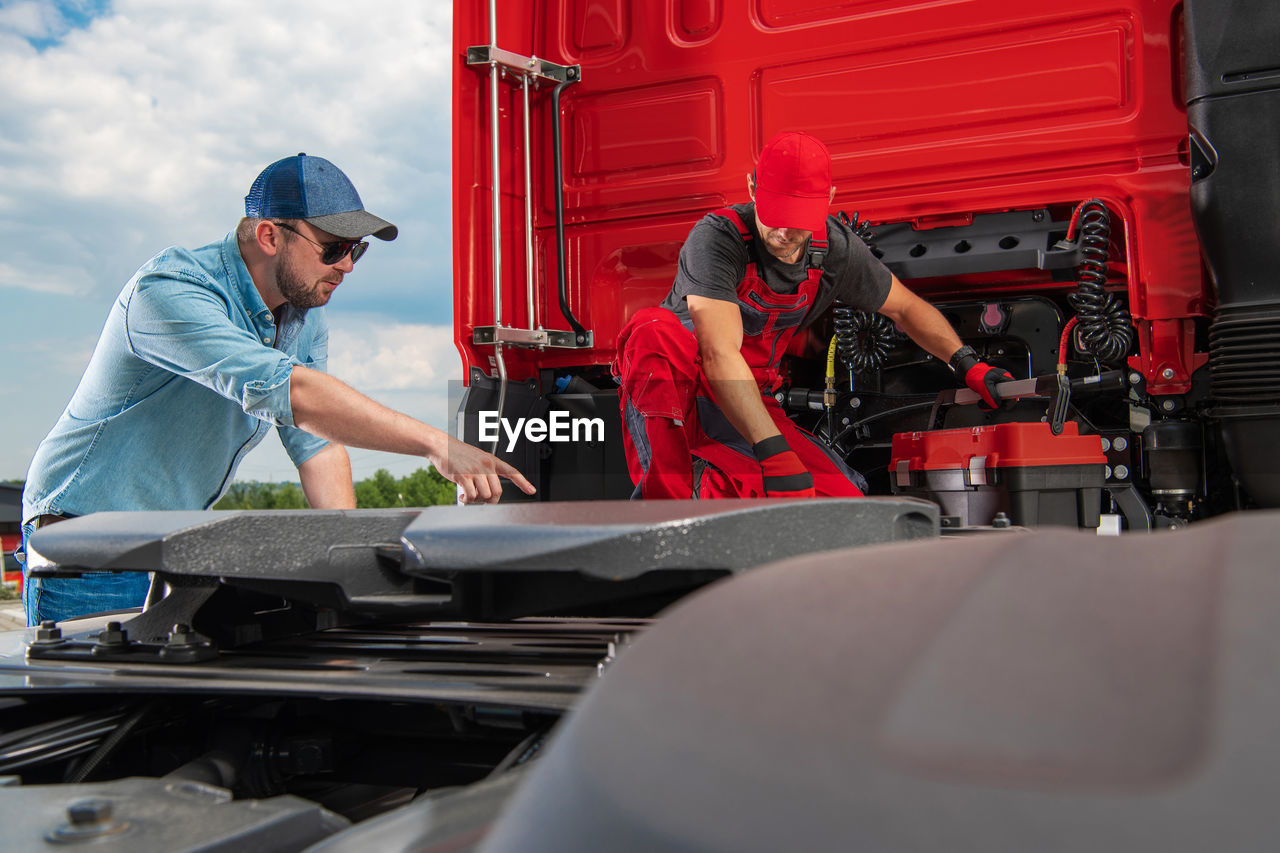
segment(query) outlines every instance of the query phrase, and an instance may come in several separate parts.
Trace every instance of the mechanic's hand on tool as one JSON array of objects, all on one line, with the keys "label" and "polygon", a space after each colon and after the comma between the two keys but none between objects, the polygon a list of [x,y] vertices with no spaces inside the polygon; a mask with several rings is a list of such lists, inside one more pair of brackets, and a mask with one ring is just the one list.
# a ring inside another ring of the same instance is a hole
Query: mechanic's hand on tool
[{"label": "mechanic's hand on tool", "polygon": [[984,406],[990,409],[997,408],[1001,398],[997,383],[1014,379],[1011,374],[982,362],[978,362],[965,372],[965,384],[982,398]]},{"label": "mechanic's hand on tool", "polygon": [[982,399],[982,408],[993,409],[998,407],[1001,397],[998,387],[999,382],[1012,380],[1013,376],[1006,371],[991,366],[979,360],[973,348],[966,345],[961,347],[950,359],[950,365],[957,375],[963,377],[965,385],[979,395]]},{"label": "mechanic's hand on tool", "polygon": [[766,495],[770,497],[815,497],[815,490],[812,475],[808,472],[795,452],[790,449],[783,435],[776,435],[756,443],[752,449],[763,473],[763,482]]},{"label": "mechanic's hand on tool", "polygon": [[441,474],[459,487],[459,499],[462,504],[481,503],[497,503],[502,493],[501,477],[506,477],[527,494],[534,494],[535,488],[519,471],[507,463],[488,453],[449,436],[446,452],[438,458],[429,457],[434,466]]}]

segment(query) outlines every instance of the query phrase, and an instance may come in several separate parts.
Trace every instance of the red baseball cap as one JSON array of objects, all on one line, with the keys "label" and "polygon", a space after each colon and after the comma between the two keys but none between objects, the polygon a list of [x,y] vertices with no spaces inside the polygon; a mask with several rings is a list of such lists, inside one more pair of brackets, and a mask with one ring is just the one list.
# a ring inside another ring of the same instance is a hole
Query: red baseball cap
[{"label": "red baseball cap", "polygon": [[764,147],[757,163],[755,174],[755,203],[760,222],[772,228],[797,228],[825,236],[825,223],[830,205],[831,177],[830,156],[827,148],[819,139],[802,132],[783,132],[772,138]]}]

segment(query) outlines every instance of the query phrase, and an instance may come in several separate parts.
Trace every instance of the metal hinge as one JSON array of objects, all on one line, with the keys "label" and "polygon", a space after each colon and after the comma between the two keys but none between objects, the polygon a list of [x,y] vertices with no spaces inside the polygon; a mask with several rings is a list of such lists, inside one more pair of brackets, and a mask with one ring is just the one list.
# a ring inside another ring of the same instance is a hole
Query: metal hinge
[{"label": "metal hinge", "polygon": [[543,348],[588,349],[593,348],[593,334],[589,329],[581,334],[571,331],[560,331],[539,329],[535,330],[506,327],[483,326],[473,328],[473,345],[491,345],[498,343],[509,345]]},{"label": "metal hinge", "polygon": [[535,57],[525,56],[489,45],[467,47],[466,61],[467,65],[493,65],[517,75],[557,82],[564,82],[577,79],[580,72],[580,66],[565,66]]}]

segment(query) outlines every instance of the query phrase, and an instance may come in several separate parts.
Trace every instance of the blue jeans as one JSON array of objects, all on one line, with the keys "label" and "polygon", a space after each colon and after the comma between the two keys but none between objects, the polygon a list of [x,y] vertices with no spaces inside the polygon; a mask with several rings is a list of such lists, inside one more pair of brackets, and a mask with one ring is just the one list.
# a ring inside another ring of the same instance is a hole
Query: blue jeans
[{"label": "blue jeans", "polygon": [[28,522],[21,527],[22,538],[20,550],[14,556],[22,564],[24,579],[22,598],[28,626],[35,626],[46,620],[60,621],[101,612],[139,607],[144,604],[150,585],[149,574],[144,572],[89,572],[78,578],[32,578],[28,575],[26,556],[29,538],[35,527]]}]

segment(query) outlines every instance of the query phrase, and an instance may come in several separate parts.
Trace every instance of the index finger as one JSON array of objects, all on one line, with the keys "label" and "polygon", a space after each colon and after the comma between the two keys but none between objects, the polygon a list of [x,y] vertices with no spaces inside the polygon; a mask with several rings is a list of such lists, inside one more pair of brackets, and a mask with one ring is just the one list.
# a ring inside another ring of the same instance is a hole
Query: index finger
[{"label": "index finger", "polygon": [[505,476],[509,479],[526,493],[531,495],[536,492],[535,487],[525,478],[521,472],[509,464],[501,460],[497,460],[497,470],[500,475]]}]

